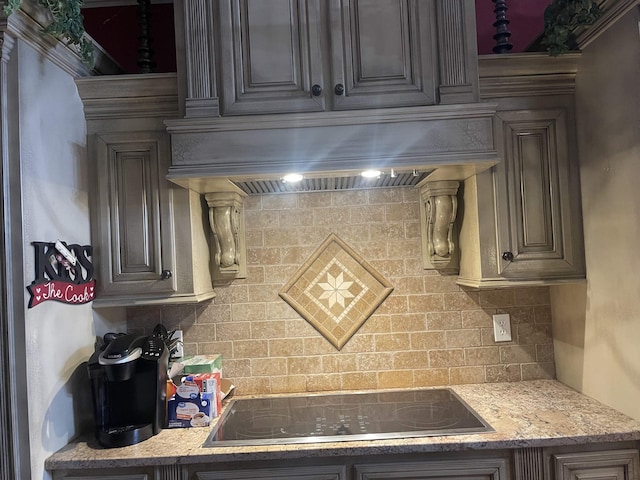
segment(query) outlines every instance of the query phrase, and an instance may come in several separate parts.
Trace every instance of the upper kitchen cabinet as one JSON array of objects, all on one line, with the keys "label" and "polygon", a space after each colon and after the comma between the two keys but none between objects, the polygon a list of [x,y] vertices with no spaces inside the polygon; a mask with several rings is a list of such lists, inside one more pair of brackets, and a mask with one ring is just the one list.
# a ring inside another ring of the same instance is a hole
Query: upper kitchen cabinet
[{"label": "upper kitchen cabinet", "polygon": [[97,281],[95,307],[172,303],[192,303],[214,297],[209,262],[209,233],[204,228],[207,209],[199,195],[169,182],[165,177],[170,164],[170,140],[161,119],[177,115],[177,90],[175,74],[152,74],[97,77],[76,80],[84,106],[88,132],[90,182],[91,232]]},{"label": "upper kitchen cabinet", "polygon": [[215,117],[219,115],[238,115],[416,106],[476,102],[478,98],[477,60],[474,1],[468,0],[449,0],[445,2],[430,0],[260,0],[177,0],[175,5],[179,84],[185,117]]},{"label": "upper kitchen cabinet", "polygon": [[508,69],[497,57],[481,61],[481,96],[497,104],[497,112],[494,118],[494,134],[497,149],[502,160],[490,170],[466,179],[463,191],[464,215],[461,227],[460,241],[461,255],[459,284],[478,288],[528,284],[548,284],[585,279],[584,247],[573,97],[576,56],[569,55],[563,59],[555,59],[545,56],[513,56]]}]

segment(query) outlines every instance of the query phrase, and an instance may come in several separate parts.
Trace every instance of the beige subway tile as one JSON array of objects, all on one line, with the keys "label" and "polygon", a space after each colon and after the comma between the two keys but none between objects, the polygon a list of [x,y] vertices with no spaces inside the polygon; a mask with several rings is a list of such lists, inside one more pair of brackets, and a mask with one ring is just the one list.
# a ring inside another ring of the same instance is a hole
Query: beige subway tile
[{"label": "beige subway tile", "polygon": [[335,208],[316,208],[311,211],[313,218],[313,226],[319,226],[323,225],[330,226],[335,226],[350,225],[350,207],[337,207]]},{"label": "beige subway tile", "polygon": [[542,305],[550,305],[550,298],[549,287],[529,287],[527,288],[519,288],[515,289],[515,301],[517,306]]},{"label": "beige subway tile", "polygon": [[354,247],[360,256],[369,262],[377,260],[383,260],[387,258],[387,249],[386,244],[369,240],[365,241],[360,240]]},{"label": "beige subway tile", "polygon": [[522,364],[522,380],[552,379],[556,378],[555,377],[555,367],[554,363],[550,362],[543,363]]},{"label": "beige subway tile", "polygon": [[322,364],[322,371],[327,373],[336,372],[334,373],[354,372],[358,370],[357,363],[359,354],[347,354],[340,353],[336,354],[330,354],[321,356]]},{"label": "beige subway tile", "polygon": [[335,374],[312,375],[306,375],[306,390],[310,392],[329,391],[337,391],[341,389],[342,385],[342,374],[334,373]]},{"label": "beige subway tile", "polygon": [[521,381],[522,377],[520,364],[504,364],[502,365],[489,365],[485,367],[486,381],[490,383],[513,382]]},{"label": "beige subway tile", "polygon": [[270,358],[252,359],[251,362],[251,372],[252,376],[268,376],[287,375],[287,358],[277,358],[272,355]]},{"label": "beige subway tile", "polygon": [[394,222],[399,221],[414,220],[419,217],[419,205],[416,201],[415,203],[389,204],[385,205],[385,217],[387,222]]},{"label": "beige subway tile", "polygon": [[265,283],[265,266],[247,266],[247,284],[258,284]]},{"label": "beige subway tile", "polygon": [[494,290],[480,291],[478,297],[480,306],[487,308],[503,308],[515,305],[515,297],[513,289],[498,289]]},{"label": "beige subway tile", "polygon": [[436,293],[437,294],[410,295],[407,297],[408,301],[408,311],[411,313],[424,313],[438,311],[442,311],[444,307],[442,294]]},{"label": "beige subway tile", "polygon": [[262,230],[252,229],[245,232],[245,244],[246,248],[255,248],[264,247],[264,234]]},{"label": "beige subway tile", "polygon": [[344,353],[357,353],[365,351],[368,352],[374,351],[375,347],[375,334],[364,334],[357,331],[352,338],[342,347],[341,352]]},{"label": "beige subway tile", "polygon": [[281,285],[267,284],[261,285],[248,285],[249,302],[254,303],[272,302],[279,299],[278,292],[279,288],[281,288]]},{"label": "beige subway tile", "polygon": [[384,222],[386,223],[376,223],[370,224],[370,234],[372,239],[380,239],[380,241],[387,240],[393,240],[404,239],[404,226],[402,222],[398,222],[392,223]]},{"label": "beige subway tile", "polygon": [[421,239],[421,228],[419,222],[404,221],[405,238],[414,238]]},{"label": "beige subway tile", "polygon": [[493,328],[492,314],[484,310],[466,310],[461,312],[460,312],[462,320],[462,328]]},{"label": "beige subway tile", "polygon": [[515,327],[517,340],[519,344],[543,344],[552,342],[552,328],[551,324],[520,324]]},{"label": "beige subway tile", "polygon": [[[334,233],[334,228],[331,226],[326,226],[312,225],[314,226],[301,228],[300,235],[300,245],[305,246],[311,246],[315,248],[319,247],[322,242],[332,233]],[[335,232],[339,235],[340,237],[339,232]]]},{"label": "beige subway tile", "polygon": [[395,294],[393,291],[384,301],[378,308],[376,311],[377,314],[400,314],[404,313],[408,311],[407,302],[407,296]]},{"label": "beige subway tile", "polygon": [[248,300],[248,289],[247,285],[242,285],[232,284],[227,286],[220,286],[215,288],[216,296],[214,300],[215,304],[220,305],[227,304],[246,303]]},{"label": "beige subway tile", "polygon": [[396,352],[392,353],[392,366],[394,370],[417,369],[423,369],[428,367],[429,363],[428,352],[423,350],[410,350],[412,351]]},{"label": "beige subway tile", "polygon": [[423,332],[412,332],[410,335],[410,347],[414,350],[422,350],[441,349],[446,348],[446,333],[443,331],[427,331]]},{"label": "beige subway tile", "polygon": [[248,233],[264,228],[272,228],[279,225],[279,215],[277,211],[266,211],[262,210],[258,211],[249,211],[245,210],[245,227]]},{"label": "beige subway tile", "polygon": [[264,303],[240,303],[231,305],[231,309],[233,322],[252,321],[264,320],[266,317],[266,309]]},{"label": "beige subway tile", "polygon": [[287,319],[286,326],[286,334],[287,338],[294,337],[315,337],[320,335],[315,328],[305,320],[303,318],[297,317],[299,318]]},{"label": "beige subway tile", "polygon": [[301,338],[271,338],[269,341],[269,356],[279,356],[304,355],[304,340]]},{"label": "beige subway tile", "polygon": [[[199,354],[198,349],[199,346],[204,346],[209,344],[204,343],[200,344],[196,343],[185,343],[187,342],[183,343],[183,350],[184,356],[192,356],[197,355]],[[127,332],[132,333],[130,330]]]},{"label": "beige subway tile", "polygon": [[374,314],[363,324],[359,330],[360,333],[365,334],[392,333],[391,324],[390,316],[386,315]]},{"label": "beige subway tile", "polygon": [[392,333],[388,334],[378,334],[374,335],[375,341],[375,350],[376,352],[409,350],[410,346],[410,336],[406,333]]},{"label": "beige subway tile", "polygon": [[424,269],[422,259],[410,257],[402,259],[403,265],[404,263],[404,268],[405,276],[419,275],[423,273]]},{"label": "beige subway tile", "polygon": [[251,323],[251,338],[282,338],[285,336],[286,328],[286,324],[284,320],[268,320],[263,322],[257,321]]},{"label": "beige subway tile", "polygon": [[278,210],[296,208],[298,207],[298,202],[303,200],[304,195],[300,195],[293,193],[289,194],[267,195],[262,196],[262,211],[266,213],[266,211],[271,210]]},{"label": "beige subway tile", "polygon": [[473,347],[469,348],[465,348],[465,363],[468,365],[488,365],[500,363],[500,352],[499,347]]},{"label": "beige subway tile", "polygon": [[552,323],[552,314],[550,305],[542,305],[533,307],[534,313],[534,323],[539,324],[548,324]]},{"label": "beige subway tile", "polygon": [[413,372],[410,370],[396,370],[391,372],[383,371],[378,372],[378,388],[384,389],[393,388],[406,388],[413,387]]},{"label": "beige subway tile", "polygon": [[445,386],[450,385],[449,372],[449,368],[429,368],[425,369],[414,370],[414,386],[418,387]]},{"label": "beige subway tile", "polygon": [[329,341],[316,332],[316,334],[310,337],[306,337],[302,338],[303,344],[303,355],[316,355],[331,354],[336,352],[335,347],[329,343]]},{"label": "beige subway tile", "polygon": [[364,353],[364,352],[355,356],[357,364],[357,370],[362,371],[374,371],[389,370],[394,368],[393,361],[393,354],[389,352],[375,353]]},{"label": "beige subway tile", "polygon": [[[189,326],[183,327],[183,341],[192,343],[209,342],[217,340],[233,340],[234,336],[226,337],[221,336],[226,332],[225,328],[234,324],[232,323],[226,323],[222,324],[196,324]],[[248,323],[246,323],[238,329],[247,329],[247,333],[250,326]]]},{"label": "beige subway tile", "polygon": [[481,366],[466,366],[464,367],[452,367],[450,370],[450,382],[452,385],[461,384],[485,383],[485,369]]},{"label": "beige subway tile", "polygon": [[364,207],[367,203],[368,199],[368,190],[347,190],[343,191],[331,192],[331,204],[334,206],[339,206],[356,205]]},{"label": "beige subway tile", "polygon": [[243,208],[246,214],[247,211],[260,210],[262,207],[262,195],[251,195],[244,198],[243,203]]},{"label": "beige subway tile", "polygon": [[433,350],[429,351],[429,367],[439,367],[464,366],[464,349],[450,349],[446,350]]},{"label": "beige subway tile", "polygon": [[355,390],[372,389],[377,388],[378,385],[376,372],[359,372],[355,373],[345,373],[341,374],[341,388],[345,390]]},{"label": "beige subway tile", "polygon": [[283,375],[279,376],[271,376],[270,381],[271,389],[270,393],[297,393],[304,392],[307,387],[307,379],[306,375]]},{"label": "beige subway tile", "polygon": [[428,330],[450,330],[463,328],[462,327],[461,313],[457,311],[449,311],[445,312],[429,312],[426,314]]},{"label": "beige subway tile", "polygon": [[376,188],[368,191],[369,195],[369,204],[379,204],[402,203],[404,200],[404,195],[402,189],[398,188]]},{"label": "beige subway tile", "polygon": [[417,313],[415,314],[407,314],[389,315],[391,331],[394,332],[418,332],[426,330],[426,322],[425,315],[421,313]]},{"label": "beige subway tile", "polygon": [[461,292],[444,293],[443,296],[444,306],[444,310],[456,311],[480,309],[478,297],[478,292],[461,291]]},{"label": "beige subway tile", "polygon": [[424,276],[423,280],[424,286],[424,291],[427,293],[445,293],[460,292],[460,287],[456,284],[457,276],[429,275],[431,276]]},{"label": "beige subway tile", "polygon": [[553,343],[546,344],[536,345],[536,358],[537,362],[554,362],[555,358],[554,357],[554,348]]},{"label": "beige subway tile", "polygon": [[217,341],[213,342],[197,342],[197,352],[188,352],[185,349],[185,355],[193,355],[197,354],[204,355],[215,355],[217,354],[222,355],[223,371],[226,375],[225,365],[227,359],[233,358],[233,341]]},{"label": "beige subway tile", "polygon": [[155,327],[155,324],[161,323],[169,330],[175,329],[179,326],[184,329],[189,325],[193,325],[196,320],[196,305],[190,304],[185,305],[162,305],[160,312],[160,317],[151,328]]},{"label": "beige subway tile", "polygon": [[239,395],[256,395],[271,394],[270,377],[242,377],[234,379],[234,384]]},{"label": "beige subway tile", "polygon": [[[494,332],[493,327],[489,328],[481,328],[482,345],[486,346],[495,345],[497,344],[494,339]],[[515,333],[515,329],[512,329],[512,338]]]},{"label": "beige subway tile", "polygon": [[521,363],[536,362],[536,354],[535,345],[509,345],[507,346],[500,346],[500,362],[505,364],[516,363]]},{"label": "beige subway tile", "polygon": [[369,262],[373,268],[381,274],[381,275],[389,280],[393,277],[399,277],[405,275],[404,267],[404,263],[399,259],[387,260],[377,260],[371,259]]},{"label": "beige subway tile", "polygon": [[265,304],[265,310],[266,318],[271,319],[298,320],[300,315],[290,306],[285,302],[280,299],[276,302],[269,302]]},{"label": "beige subway tile", "polygon": [[254,340],[237,340],[233,342],[233,346],[234,358],[247,358],[251,359],[253,358],[268,357],[269,353],[268,340],[259,339],[261,340],[252,339]]},{"label": "beige subway tile", "polygon": [[371,205],[350,206],[350,216],[352,224],[367,224],[384,222],[385,218],[385,211],[381,206]]},{"label": "beige subway tile", "polygon": [[225,358],[223,356],[223,364],[222,371],[225,378],[234,379],[241,377],[251,377],[251,360],[244,358],[245,359]]},{"label": "beige subway tile", "polygon": [[271,248],[264,247],[266,248],[247,248],[247,261],[248,265],[266,265],[281,264],[281,252],[280,248],[270,247]]},{"label": "beige subway tile", "polygon": [[[296,274],[299,268],[299,264],[293,264],[289,265],[283,264],[285,265],[272,265],[264,267],[265,273],[266,283],[270,284],[271,288],[273,288],[276,293]],[[275,296],[270,300],[272,301],[276,298]]]},{"label": "beige subway tile", "polygon": [[303,210],[307,210],[317,208],[327,207],[332,205],[332,192],[323,192],[319,191],[317,192],[310,192],[306,193],[298,194],[298,204],[299,208]]},{"label": "beige subway tile", "polygon": [[508,313],[510,317],[511,324],[514,325],[534,322],[534,312],[533,307],[513,307],[505,309],[500,309],[498,313]]},{"label": "beige subway tile", "polygon": [[162,322],[161,313],[161,306],[150,306],[146,307],[126,307],[127,324],[130,330],[136,328],[145,331],[145,328],[153,329],[157,323]]},{"label": "beige subway tile", "polygon": [[264,247],[279,247],[291,245],[297,245],[300,231],[298,228],[285,228],[282,227],[278,228],[264,229]]},{"label": "beige subway tile", "polygon": [[205,302],[198,304],[196,310],[196,324],[216,323],[231,322],[231,305],[227,304],[218,305],[212,302]]},{"label": "beige subway tile", "polygon": [[416,252],[419,252],[421,247],[419,239],[398,239],[388,241],[388,248],[389,256],[395,259],[403,259],[407,258],[411,261],[416,261]]},{"label": "beige subway tile", "polygon": [[418,276],[411,276],[407,277],[400,277],[394,280],[394,290],[395,294],[400,295],[407,295],[411,294],[415,295],[424,294],[425,292],[424,287],[424,283],[422,277]]},{"label": "beige subway tile", "polygon": [[[282,210],[278,212],[279,216],[278,218],[279,222],[277,225],[285,227],[292,227],[309,226],[313,225],[313,216],[309,214],[309,210],[301,209],[291,210]],[[272,227],[273,225],[269,225]]]},{"label": "beige subway tile", "polygon": [[446,332],[446,344],[447,348],[466,347],[473,347],[482,345],[481,332],[479,329],[467,329],[463,330],[450,330]]},{"label": "beige subway tile", "polygon": [[306,374],[316,372],[321,372],[322,362],[320,357],[302,357],[291,357],[287,358],[287,368],[289,374]]}]

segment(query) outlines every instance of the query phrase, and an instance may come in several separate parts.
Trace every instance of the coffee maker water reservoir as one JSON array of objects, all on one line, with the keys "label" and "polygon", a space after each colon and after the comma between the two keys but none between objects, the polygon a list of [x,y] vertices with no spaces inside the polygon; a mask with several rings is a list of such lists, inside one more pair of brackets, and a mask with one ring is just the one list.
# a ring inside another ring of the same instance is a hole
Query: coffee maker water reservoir
[{"label": "coffee maker water reservoir", "polygon": [[119,447],[138,443],[158,433],[164,427],[166,420],[166,388],[169,351],[163,339],[158,336],[140,336],[132,334],[111,336],[105,347],[97,348],[89,360],[87,366],[92,389],[97,441],[104,447]]}]

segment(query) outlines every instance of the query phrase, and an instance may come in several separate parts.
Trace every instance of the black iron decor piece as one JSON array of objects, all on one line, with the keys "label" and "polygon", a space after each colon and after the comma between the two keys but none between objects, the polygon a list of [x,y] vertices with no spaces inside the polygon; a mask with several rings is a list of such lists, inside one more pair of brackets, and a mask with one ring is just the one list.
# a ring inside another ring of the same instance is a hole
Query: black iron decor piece
[{"label": "black iron decor piece", "polygon": [[153,73],[155,70],[156,64],[153,58],[154,56],[154,52],[152,48],[153,39],[151,33],[151,28],[150,21],[151,15],[150,0],[138,0],[138,22],[140,29],[140,34],[138,38],[138,59],[137,64],[140,70],[140,73]]},{"label": "black iron decor piece", "polygon": [[508,28],[509,21],[506,17],[506,12],[508,9],[506,5],[506,0],[492,0],[495,4],[494,12],[496,16],[496,22],[492,23],[496,29],[496,33],[493,37],[497,44],[493,48],[493,52],[498,54],[510,52],[513,46],[509,41],[511,34]]}]

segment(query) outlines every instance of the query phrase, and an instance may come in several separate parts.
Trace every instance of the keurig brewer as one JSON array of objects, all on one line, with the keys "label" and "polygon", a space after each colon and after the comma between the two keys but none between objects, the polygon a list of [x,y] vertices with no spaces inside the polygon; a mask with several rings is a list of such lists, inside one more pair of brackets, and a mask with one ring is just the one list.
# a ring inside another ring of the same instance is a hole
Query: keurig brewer
[{"label": "keurig brewer", "polygon": [[166,419],[166,386],[169,352],[163,339],[157,336],[142,336],[127,334],[105,336],[106,347],[97,349],[89,360],[87,366],[92,388],[97,441],[104,447],[119,447],[138,443],[158,433],[164,426]]}]

